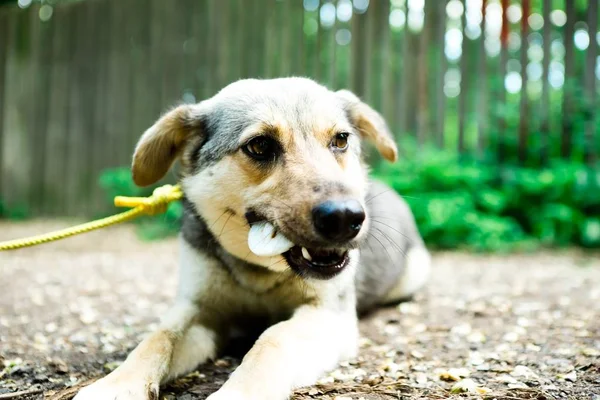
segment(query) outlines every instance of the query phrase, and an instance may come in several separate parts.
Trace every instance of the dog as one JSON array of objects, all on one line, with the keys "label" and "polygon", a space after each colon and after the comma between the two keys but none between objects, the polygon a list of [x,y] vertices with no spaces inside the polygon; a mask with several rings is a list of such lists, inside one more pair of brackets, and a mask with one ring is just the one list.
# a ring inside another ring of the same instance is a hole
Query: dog
[{"label": "dog", "polygon": [[158,399],[160,385],[190,371],[217,355],[231,336],[254,326],[252,321],[265,321],[267,326],[224,385],[207,399],[212,400],[286,400],[294,388],[309,385],[344,359],[355,357],[358,345],[358,316],[376,307],[408,298],[425,285],[430,269],[430,259],[407,203],[391,189],[368,178],[368,170],[361,155],[361,142],[370,141],[387,161],[396,161],[398,149],[382,116],[348,90],[332,91],[307,78],[292,77],[267,80],[250,79],[233,82],[211,98],[196,104],[182,104],[163,115],[140,139],[133,154],[132,177],[137,186],[149,186],[164,177],[175,161],[179,160],[184,209],[180,239],[180,279],[174,306],[164,317],[158,329],[141,342],[116,370],[77,393],[76,400],[137,400]]}]

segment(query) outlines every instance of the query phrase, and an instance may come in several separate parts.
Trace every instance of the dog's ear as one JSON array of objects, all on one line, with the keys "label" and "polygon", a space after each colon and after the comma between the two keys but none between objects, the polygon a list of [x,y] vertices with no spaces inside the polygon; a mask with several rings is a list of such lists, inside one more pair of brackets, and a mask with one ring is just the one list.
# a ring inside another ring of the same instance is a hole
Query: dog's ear
[{"label": "dog's ear", "polygon": [[383,157],[389,161],[394,162],[397,160],[397,155],[398,151],[392,135],[383,117],[377,112],[365,103],[360,100],[355,94],[347,90],[336,91],[336,95],[340,98],[348,116],[352,124],[354,124],[361,136],[372,142]]},{"label": "dog's ear", "polygon": [[184,146],[193,135],[201,134],[201,113],[199,105],[180,105],[165,114],[152,126],[144,132],[137,145],[133,156],[132,169],[132,176],[135,183],[139,186],[147,186],[156,182],[165,176],[175,160],[181,153]]}]

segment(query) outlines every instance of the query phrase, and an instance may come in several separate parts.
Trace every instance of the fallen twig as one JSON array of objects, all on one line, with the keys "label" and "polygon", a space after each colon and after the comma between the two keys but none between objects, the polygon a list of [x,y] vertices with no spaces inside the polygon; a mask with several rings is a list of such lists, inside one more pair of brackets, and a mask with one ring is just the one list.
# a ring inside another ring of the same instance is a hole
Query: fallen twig
[{"label": "fallen twig", "polygon": [[7,399],[13,399],[29,395],[32,395],[41,393],[44,391],[41,389],[29,389],[27,390],[19,391],[15,392],[0,394],[0,399],[4,400]]}]

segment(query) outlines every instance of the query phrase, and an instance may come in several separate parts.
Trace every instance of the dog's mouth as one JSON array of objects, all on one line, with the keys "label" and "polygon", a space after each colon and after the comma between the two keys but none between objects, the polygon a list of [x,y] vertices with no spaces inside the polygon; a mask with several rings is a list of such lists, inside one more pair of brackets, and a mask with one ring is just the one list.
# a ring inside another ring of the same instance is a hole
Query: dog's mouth
[{"label": "dog's mouth", "polygon": [[306,276],[321,279],[329,279],[337,275],[347,266],[349,261],[348,250],[338,249],[316,249],[297,246],[295,246],[283,254],[289,266],[297,273],[301,276]]},{"label": "dog's mouth", "polygon": [[260,220],[251,224],[251,226],[248,237],[248,244],[251,251],[258,256],[269,257],[282,255],[290,267],[301,276],[306,277],[311,277],[319,279],[329,279],[340,273],[347,266],[349,259],[347,249],[333,248],[309,248],[298,245],[289,240],[281,231],[277,230],[274,225],[264,220]]}]

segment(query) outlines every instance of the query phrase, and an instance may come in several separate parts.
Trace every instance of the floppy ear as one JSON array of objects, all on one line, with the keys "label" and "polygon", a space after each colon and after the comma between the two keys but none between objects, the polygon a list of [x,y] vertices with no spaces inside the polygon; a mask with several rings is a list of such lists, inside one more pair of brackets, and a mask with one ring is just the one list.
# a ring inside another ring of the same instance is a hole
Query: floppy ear
[{"label": "floppy ear", "polygon": [[181,152],[188,140],[194,135],[200,134],[201,119],[198,105],[181,105],[166,113],[151,127],[144,132],[137,145],[133,156],[132,169],[132,176],[135,183],[139,186],[148,186],[163,178]]},{"label": "floppy ear", "polygon": [[356,95],[347,90],[336,91],[336,95],[341,99],[347,114],[350,120],[357,128],[361,136],[372,142],[383,157],[389,161],[394,162],[397,160],[397,155],[398,151],[392,135],[385,121],[381,115],[365,103],[360,100]]}]

